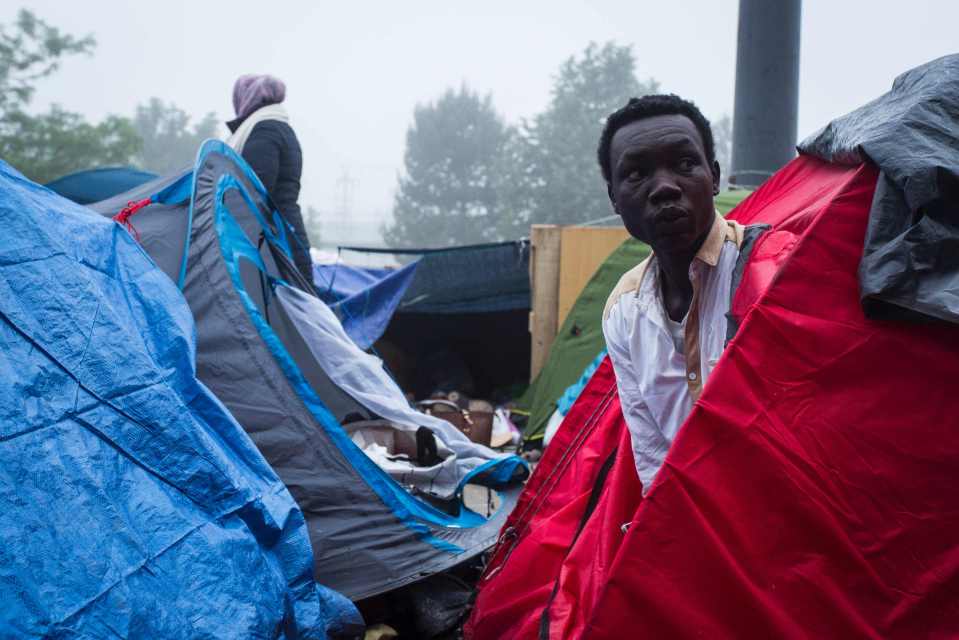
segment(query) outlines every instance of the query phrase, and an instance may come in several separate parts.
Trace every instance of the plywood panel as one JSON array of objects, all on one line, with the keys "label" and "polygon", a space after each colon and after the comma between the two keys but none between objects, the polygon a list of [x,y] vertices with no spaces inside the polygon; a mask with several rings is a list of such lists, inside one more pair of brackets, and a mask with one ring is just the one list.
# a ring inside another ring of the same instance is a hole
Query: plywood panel
[{"label": "plywood panel", "polygon": [[531,336],[531,380],[535,379],[547,359],[551,345],[558,331],[557,314],[560,278],[561,227],[554,225],[533,225],[531,229],[531,254],[530,259],[532,306],[529,325]]},{"label": "plywood panel", "polygon": [[559,272],[559,285],[556,317],[557,329],[562,325],[570,310],[586,284],[598,268],[616,248],[620,246],[629,236],[623,227],[570,227],[562,227],[561,254]]}]

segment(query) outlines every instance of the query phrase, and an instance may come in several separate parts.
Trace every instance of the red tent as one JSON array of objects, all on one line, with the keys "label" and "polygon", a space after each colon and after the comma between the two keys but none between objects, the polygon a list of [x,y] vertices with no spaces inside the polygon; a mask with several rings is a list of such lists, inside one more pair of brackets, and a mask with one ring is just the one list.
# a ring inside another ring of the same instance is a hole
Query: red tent
[{"label": "red tent", "polygon": [[740,325],[643,500],[608,360],[597,372],[551,444],[504,529],[481,583],[476,605],[464,631],[471,640],[510,638],[785,638],[939,638],[959,635],[959,325],[867,320],[861,308],[857,273],[878,172],[872,165],[842,166],[803,156],[788,164],[730,216],[746,224],[765,222],[774,227],[757,241],[732,303]]}]

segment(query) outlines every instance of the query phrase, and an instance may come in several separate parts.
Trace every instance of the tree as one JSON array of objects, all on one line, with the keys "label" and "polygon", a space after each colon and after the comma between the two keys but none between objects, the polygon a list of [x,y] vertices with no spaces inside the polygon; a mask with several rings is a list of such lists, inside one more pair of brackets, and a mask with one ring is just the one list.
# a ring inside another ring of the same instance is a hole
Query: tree
[{"label": "tree", "polygon": [[190,128],[190,115],[171,103],[164,103],[161,99],[153,97],[146,103],[138,106],[133,121],[133,126],[143,145],[138,156],[138,165],[144,169],[160,174],[167,174],[182,168],[192,163],[201,144],[205,140],[216,136],[219,123],[215,113],[210,112]]},{"label": "tree", "polygon": [[55,72],[64,56],[91,53],[96,44],[92,36],[78,38],[62,33],[26,10],[20,10],[13,26],[0,25],[0,156],[36,182],[45,182],[70,172],[107,164],[130,164],[141,145],[128,119],[111,115],[98,125],[89,124],[78,114],[67,111],[54,104],[46,114],[32,115],[25,111],[33,96],[37,82]]},{"label": "tree", "polygon": [[6,115],[3,127],[9,136],[0,137],[0,156],[36,182],[45,183],[77,170],[105,165],[129,165],[141,143],[129,120],[118,116],[109,116],[96,126],[85,122],[81,115],[63,110],[59,105],[53,105],[48,113],[32,117],[19,110]]},{"label": "tree", "polygon": [[572,56],[563,63],[554,82],[551,99],[545,111],[515,128],[507,126],[493,110],[491,97],[481,98],[464,87],[457,93],[450,90],[436,103],[417,107],[407,136],[406,171],[400,179],[394,206],[394,224],[383,231],[387,244],[439,246],[526,236],[531,223],[579,223],[612,215],[594,152],[606,117],[632,97],[658,91],[657,81],[640,82],[635,75],[636,64],[631,48],[610,43],[600,46],[592,42],[579,56]]},{"label": "tree", "polygon": [[732,124],[731,116],[725,114],[711,124],[714,141],[715,156],[720,165],[721,173],[721,188],[726,189],[731,169]]},{"label": "tree", "polygon": [[502,150],[512,133],[493,107],[491,95],[481,96],[464,85],[457,91],[449,89],[435,102],[415,107],[413,122],[406,135],[405,172],[399,177],[393,212],[393,223],[383,230],[384,240],[391,246],[450,246],[487,240],[494,235],[498,198],[492,175]]},{"label": "tree", "polygon": [[532,223],[572,224],[601,218],[612,215],[595,155],[601,130],[608,115],[625,104],[629,98],[657,92],[659,86],[655,79],[640,83],[635,74],[636,62],[631,48],[610,42],[600,46],[591,42],[579,57],[572,56],[563,63],[554,82],[551,100],[545,111],[522,125],[518,145],[513,152],[512,178],[505,185],[504,197],[515,213],[509,224],[525,226]]},{"label": "tree", "polygon": [[15,112],[25,107],[33,97],[36,82],[54,73],[59,68],[61,57],[71,54],[90,54],[96,43],[91,34],[79,39],[62,33],[57,29],[48,25],[29,11],[21,9],[12,29],[6,25],[0,25],[0,114]]}]

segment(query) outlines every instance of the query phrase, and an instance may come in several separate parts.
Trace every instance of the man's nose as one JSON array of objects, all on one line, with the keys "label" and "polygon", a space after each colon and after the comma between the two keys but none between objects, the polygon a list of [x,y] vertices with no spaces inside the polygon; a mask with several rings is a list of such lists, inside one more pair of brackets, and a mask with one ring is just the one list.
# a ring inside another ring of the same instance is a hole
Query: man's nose
[{"label": "man's nose", "polygon": [[659,171],[652,176],[653,182],[649,197],[650,201],[654,204],[657,204],[677,199],[683,194],[673,174],[667,171]]}]

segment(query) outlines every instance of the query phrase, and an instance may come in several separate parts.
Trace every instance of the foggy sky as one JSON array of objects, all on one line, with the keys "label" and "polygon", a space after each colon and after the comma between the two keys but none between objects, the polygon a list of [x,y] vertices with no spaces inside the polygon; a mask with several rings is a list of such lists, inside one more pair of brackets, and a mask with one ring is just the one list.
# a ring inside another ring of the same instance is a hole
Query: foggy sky
[{"label": "foggy sky", "polygon": [[[491,92],[495,106],[510,123],[535,114],[547,105],[552,78],[561,62],[593,41],[633,45],[640,79],[656,78],[664,89],[694,100],[711,119],[733,111],[738,0],[644,1],[487,0],[481,3],[426,1],[390,2],[188,1],[133,2],[26,0],[21,4],[3,3],[0,21],[10,23],[20,5],[73,35],[93,34],[99,43],[93,56],[69,58],[55,76],[41,83],[33,107],[40,110],[55,101],[96,121],[109,113],[132,116],[136,105],[154,96],[173,102],[196,117],[214,110],[223,121],[232,116],[230,93],[234,79],[242,73],[273,73],[288,83],[287,106],[304,151],[302,204],[329,211],[342,206],[344,174],[349,173],[352,188],[348,203],[357,218],[387,215],[402,162],[405,136],[415,104],[437,98],[446,88],[465,82],[482,93]],[[897,73],[958,49],[959,2],[949,0],[871,1],[803,0],[799,120],[799,138],[887,90]]]}]

